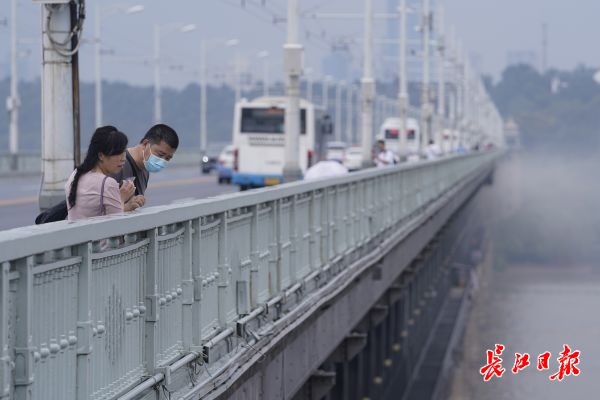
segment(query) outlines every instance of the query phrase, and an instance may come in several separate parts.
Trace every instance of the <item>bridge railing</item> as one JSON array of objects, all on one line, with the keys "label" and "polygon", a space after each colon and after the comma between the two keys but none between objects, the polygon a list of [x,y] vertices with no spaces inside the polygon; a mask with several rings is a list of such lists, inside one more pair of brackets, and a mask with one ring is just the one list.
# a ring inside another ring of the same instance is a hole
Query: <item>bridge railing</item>
[{"label": "bridge railing", "polygon": [[493,161],[495,153],[480,153],[393,168],[368,170],[333,179],[299,183],[179,204],[152,208],[127,215],[26,227],[0,233],[0,350],[0,397],[9,396],[19,399],[114,399],[152,376],[166,377],[173,363],[185,355],[201,353],[204,363],[211,364],[243,342],[245,333],[235,329],[240,320],[293,308],[293,293],[311,291],[318,287],[317,275],[326,271],[330,275],[338,273],[339,260],[361,249],[368,250],[461,181]]}]

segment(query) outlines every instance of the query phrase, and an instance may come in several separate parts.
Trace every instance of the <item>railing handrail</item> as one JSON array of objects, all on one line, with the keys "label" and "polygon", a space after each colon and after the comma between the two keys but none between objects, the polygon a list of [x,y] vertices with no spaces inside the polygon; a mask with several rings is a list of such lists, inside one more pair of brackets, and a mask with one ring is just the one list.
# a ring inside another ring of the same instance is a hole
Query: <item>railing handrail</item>
[{"label": "railing handrail", "polygon": [[[430,164],[443,163],[466,157],[475,157],[483,153],[479,152],[440,158],[435,160],[401,164],[387,168],[372,168],[333,178],[310,181],[301,181],[240,193],[233,193],[181,203],[150,207],[139,211],[125,214],[91,218],[74,221],[63,221],[46,224],[29,226],[0,231],[0,262],[16,259],[83,242],[99,240],[109,237],[147,230],[181,221],[219,213],[232,208],[247,207],[257,204],[295,195],[304,192],[322,189],[333,186],[362,181],[370,178],[423,167]],[[77,237],[73,239],[69,234],[76,227]]]}]

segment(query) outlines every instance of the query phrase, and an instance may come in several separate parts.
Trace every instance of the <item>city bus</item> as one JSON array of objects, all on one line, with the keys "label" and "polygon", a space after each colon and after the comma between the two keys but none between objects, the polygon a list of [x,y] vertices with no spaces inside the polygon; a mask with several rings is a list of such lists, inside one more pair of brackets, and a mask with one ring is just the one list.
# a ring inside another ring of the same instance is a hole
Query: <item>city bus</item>
[{"label": "city bus", "polygon": [[[233,125],[234,169],[232,176],[232,183],[239,186],[241,190],[252,188],[275,185],[283,182],[284,153],[285,137],[284,133],[285,119],[285,110],[287,101],[285,97],[260,97],[251,101],[243,99],[235,105]],[[325,150],[326,140],[325,136],[332,133],[333,128],[331,119],[322,108],[301,98],[300,103],[300,115],[299,164],[303,173],[311,166],[323,158]]]},{"label": "city bus", "polygon": [[413,118],[407,118],[406,125],[406,149],[401,150],[399,147],[400,145],[401,118],[387,118],[382,125],[377,139],[383,139],[386,145],[386,149],[390,150],[394,153],[402,158],[407,158],[411,156],[418,156],[419,151],[420,131],[418,121]]}]

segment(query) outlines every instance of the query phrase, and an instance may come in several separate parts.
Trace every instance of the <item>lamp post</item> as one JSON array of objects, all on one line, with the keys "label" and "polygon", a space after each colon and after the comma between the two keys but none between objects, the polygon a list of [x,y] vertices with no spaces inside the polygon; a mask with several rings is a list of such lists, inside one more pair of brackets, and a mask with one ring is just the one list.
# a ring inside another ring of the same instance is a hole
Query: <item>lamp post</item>
[{"label": "lamp post", "polygon": [[288,0],[288,7],[287,32],[287,42],[284,46],[284,58],[285,72],[287,76],[287,105],[285,111],[285,161],[283,171],[284,182],[288,182],[295,181],[301,178],[302,173],[299,163],[299,144],[300,122],[300,105],[299,86],[302,69],[303,46],[299,43],[298,34],[298,0]]},{"label": "lamp post", "polygon": [[336,87],[335,110],[335,137],[336,141],[342,141],[342,92],[345,81],[340,81],[342,82],[337,82]]},{"label": "lamp post", "polygon": [[[206,154],[208,138],[207,121],[207,103],[208,105],[207,88],[208,84],[207,79],[207,67],[206,63],[207,57],[207,39],[202,39],[201,42],[200,90],[200,146],[201,154]],[[223,43],[223,45],[229,47],[237,45],[239,43],[238,39],[232,39],[225,41],[216,38],[213,43]]]},{"label": "lamp post", "polygon": [[306,77],[306,97],[307,101],[312,103],[313,93],[312,69],[312,68],[309,67],[305,69],[304,74]]},{"label": "lamp post", "polygon": [[102,102],[103,104],[101,77],[101,58],[102,52],[101,47],[102,43],[101,38],[101,28],[102,18],[116,13],[133,14],[138,13],[144,10],[144,6],[140,5],[126,6],[116,5],[108,8],[103,8],[99,6],[96,6],[95,11],[95,33],[94,42],[95,64],[95,125],[98,127],[103,125],[103,113]]},{"label": "lamp post", "polygon": [[373,76],[373,46],[374,42],[373,37],[373,4],[372,0],[365,0],[364,27],[364,43],[363,66],[363,76],[361,80],[362,99],[361,106],[361,142],[363,166],[368,167],[372,165],[371,156],[371,147],[373,135],[373,103],[375,91],[375,82]]},{"label": "lamp post", "polygon": [[234,56],[234,64],[233,68],[234,72],[234,83],[233,83],[235,95],[235,103],[239,102],[241,98],[241,81],[240,83],[241,68],[240,63],[241,63],[239,55],[237,48],[240,42],[238,39],[230,39],[224,44],[228,47],[236,48]]},{"label": "lamp post", "polygon": [[196,29],[196,25],[192,24],[185,24],[178,23],[174,24],[162,25],[155,24],[154,27],[154,123],[159,123],[162,119],[161,92],[160,69],[160,39],[162,34],[166,34],[174,29],[180,32],[185,33],[193,31]]},{"label": "lamp post", "polygon": [[431,17],[430,13],[429,0],[422,0],[423,4],[422,15],[422,24],[421,24],[423,47],[423,67],[421,111],[421,132],[422,139],[420,145],[420,153],[423,153],[424,149],[428,145],[431,133],[431,121],[432,113],[429,92],[429,85],[430,79],[429,75],[430,39]]},{"label": "lamp post", "polygon": [[346,113],[345,134],[346,142],[351,143],[354,137],[353,130],[353,116],[354,112],[352,108],[353,106],[353,87],[351,84],[347,86],[346,93]]},{"label": "lamp post", "polygon": [[268,51],[262,51],[258,53],[258,58],[262,59],[263,75],[263,96],[267,97],[269,94],[269,65],[268,61],[269,53]]},{"label": "lamp post", "polygon": [[18,75],[17,59],[18,55],[17,42],[17,0],[11,0],[11,47],[10,51],[11,67],[10,95],[7,99],[7,109],[10,115],[9,132],[9,148],[11,156],[11,170],[15,170],[19,167],[17,160],[19,132],[18,117],[20,102],[18,91]]},{"label": "lamp post", "polygon": [[445,91],[445,49],[444,22],[443,8],[440,5],[438,13],[438,22],[436,25],[438,44],[437,49],[438,61],[437,59],[438,75],[438,133],[436,139],[436,141],[440,149],[444,150],[440,143],[443,136],[444,124],[446,114]]},{"label": "lamp post", "polygon": [[332,79],[332,77],[328,75],[327,75],[323,78],[322,83],[322,105],[325,111],[326,112],[327,112],[329,107],[328,100],[329,88],[329,84]]},{"label": "lamp post", "polygon": [[407,129],[408,108],[409,102],[407,86],[407,54],[406,50],[407,22],[407,11],[406,0],[400,0],[400,25],[399,29],[400,35],[399,47],[400,45],[399,54],[400,58],[399,63],[399,89],[398,96],[401,126],[399,137],[399,157],[405,157],[407,152],[406,144],[407,140],[406,135]]}]

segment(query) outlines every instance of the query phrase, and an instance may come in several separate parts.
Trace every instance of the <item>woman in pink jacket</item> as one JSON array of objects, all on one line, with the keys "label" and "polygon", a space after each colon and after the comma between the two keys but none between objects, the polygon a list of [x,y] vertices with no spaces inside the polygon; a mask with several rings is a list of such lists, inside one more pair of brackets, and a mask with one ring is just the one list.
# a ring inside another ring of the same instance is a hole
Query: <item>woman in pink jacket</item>
[{"label": "woman in pink jacket", "polygon": [[73,171],[65,187],[68,210],[68,220],[74,220],[103,215],[124,213],[124,203],[134,194],[135,186],[131,181],[124,181],[120,188],[113,176],[120,172],[126,159],[125,152],[128,141],[127,136],[112,126],[106,126],[96,129],[91,139],[85,159],[82,164]]}]

